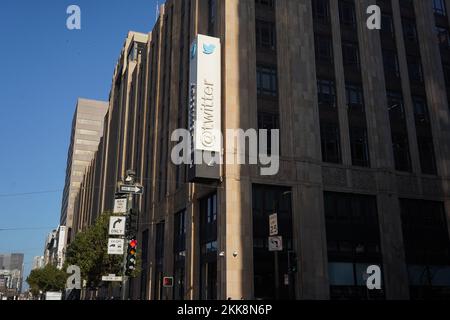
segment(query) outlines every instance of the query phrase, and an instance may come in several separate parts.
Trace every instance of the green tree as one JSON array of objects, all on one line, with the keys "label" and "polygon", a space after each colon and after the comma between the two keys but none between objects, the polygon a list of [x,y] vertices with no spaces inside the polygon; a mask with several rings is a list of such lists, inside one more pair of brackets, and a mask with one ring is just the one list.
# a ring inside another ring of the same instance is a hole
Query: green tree
[{"label": "green tree", "polygon": [[86,280],[91,287],[95,287],[99,286],[102,276],[112,273],[116,274],[120,274],[122,269],[122,256],[109,255],[107,254],[109,219],[112,213],[104,213],[96,220],[95,224],[91,226],[86,230],[77,234],[74,240],[68,247],[66,254],[66,267],[69,265],[76,265],[80,267],[82,278]]},{"label": "green tree", "polygon": [[30,287],[30,289],[33,295],[39,295],[40,291],[44,292],[51,291],[62,291],[64,290],[68,275],[62,270],[60,270],[54,266],[50,264],[41,269],[36,269],[32,271],[26,280]]}]

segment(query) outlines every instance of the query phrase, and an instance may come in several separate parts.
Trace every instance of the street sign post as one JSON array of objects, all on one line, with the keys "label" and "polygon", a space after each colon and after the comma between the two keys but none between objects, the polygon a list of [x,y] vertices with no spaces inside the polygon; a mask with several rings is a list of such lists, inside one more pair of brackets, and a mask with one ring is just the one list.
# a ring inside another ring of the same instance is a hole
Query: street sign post
[{"label": "street sign post", "polygon": [[278,220],[277,213],[275,213],[269,216],[269,234],[270,236],[274,236],[278,235]]},{"label": "street sign post", "polygon": [[114,217],[110,217],[109,230],[109,235],[119,236],[123,236],[125,235],[126,217],[116,216],[112,216]]},{"label": "street sign post", "polygon": [[280,236],[272,236],[270,237],[269,238],[269,251],[275,252],[282,251],[283,251],[283,246],[282,237]]},{"label": "street sign post", "polygon": [[115,214],[125,214],[127,211],[127,198],[117,198],[115,200],[113,212]]},{"label": "street sign post", "polygon": [[111,274],[107,276],[102,276],[102,281],[107,282],[121,282],[123,278],[122,276],[116,276],[115,274]]},{"label": "street sign post", "polygon": [[108,242],[108,255],[123,255],[124,253],[124,239],[120,239],[110,238]]},{"label": "street sign post", "polygon": [[143,186],[137,185],[120,185],[119,188],[119,193],[124,194],[135,194],[142,195],[144,190]]}]

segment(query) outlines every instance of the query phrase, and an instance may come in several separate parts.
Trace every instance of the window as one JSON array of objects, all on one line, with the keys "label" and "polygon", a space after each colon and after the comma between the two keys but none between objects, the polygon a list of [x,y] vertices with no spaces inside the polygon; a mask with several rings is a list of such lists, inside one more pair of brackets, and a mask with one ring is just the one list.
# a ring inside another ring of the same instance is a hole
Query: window
[{"label": "window", "polygon": [[351,145],[352,163],[354,166],[369,167],[369,159],[368,144],[367,131],[365,128],[357,127],[350,127],[350,139]]},{"label": "window", "polygon": [[325,24],[329,24],[330,22],[330,11],[329,0],[312,0],[313,14],[314,20],[321,23]]},{"label": "window", "polygon": [[97,126],[101,126],[102,122],[101,121],[93,120],[84,119],[80,119],[76,121],[80,124],[83,124]]},{"label": "window", "polygon": [[94,155],[94,151],[90,151],[77,149],[75,151],[75,155],[87,156],[92,157]]},{"label": "window", "polygon": [[77,133],[81,135],[88,135],[95,136],[99,135],[99,132],[97,131],[83,129],[79,129],[78,131],[77,129]]},{"label": "window", "polygon": [[417,33],[416,24],[414,20],[410,19],[403,18],[402,21],[403,27],[404,37],[406,41],[415,43],[418,39]]},{"label": "window", "polygon": [[348,65],[352,66],[359,67],[359,48],[357,43],[345,42],[342,43],[343,59],[344,65]]},{"label": "window", "polygon": [[331,123],[323,123],[320,128],[321,134],[322,156],[323,162],[334,163],[341,163],[340,145],[340,141],[339,128],[337,124]]},{"label": "window", "polygon": [[413,97],[414,114],[415,116],[416,125],[424,124],[429,122],[429,116],[427,104],[424,98],[418,97]]},{"label": "window", "polygon": [[383,59],[385,72],[387,76],[399,77],[399,66],[397,54],[395,51],[389,50],[383,50]]},{"label": "window", "polygon": [[255,0],[255,3],[258,5],[265,6],[271,8],[275,7],[274,6],[274,0]]},{"label": "window", "polygon": [[315,45],[316,51],[316,59],[320,62],[322,63],[333,64],[333,56],[332,41],[330,37],[324,36],[320,36],[320,35],[316,37]]},{"label": "window", "polygon": [[[262,112],[258,112],[258,128],[259,130],[263,129],[268,130],[267,143],[267,154],[270,155],[272,150],[271,151],[272,147],[271,142],[272,142],[271,135],[271,130],[278,129],[280,129],[279,122],[279,115],[276,113]],[[265,151],[261,150],[259,151],[265,153],[263,152]],[[258,147],[259,149],[259,145],[258,143]]]},{"label": "window", "polygon": [[92,146],[98,146],[99,142],[98,141],[94,141],[79,139],[77,139],[76,142],[76,144]]},{"label": "window", "polygon": [[186,250],[186,210],[183,210],[175,214],[174,225],[174,252],[177,253],[181,252]]},{"label": "window", "polygon": [[155,269],[155,273],[156,277],[155,278],[156,282],[154,288],[154,296],[156,300],[162,300],[163,296],[163,276],[164,266],[163,268],[164,260],[164,248],[165,226],[165,221],[156,224],[156,232],[155,255],[155,262],[156,264]]},{"label": "window", "polygon": [[[283,237],[283,251],[278,252],[278,260],[279,272],[278,277],[280,285],[284,280],[285,274],[289,274],[288,263],[288,251],[293,250],[292,241],[293,240],[291,194],[291,189],[287,187],[253,184],[252,186],[253,246],[253,257],[254,297],[257,299],[273,299],[276,297],[274,284],[275,278],[274,258],[273,253],[269,252],[268,247],[269,230],[268,226],[269,216],[275,212],[278,214],[278,227],[279,235]],[[280,299],[291,299],[295,298],[295,293],[291,289],[295,288],[295,277],[291,274],[291,281],[290,286],[280,286],[279,291],[279,295]]]},{"label": "window", "polygon": [[340,21],[344,26],[352,28],[356,28],[356,21],[355,6],[353,1],[339,1]]},{"label": "window", "polygon": [[318,97],[319,107],[335,107],[336,103],[335,82],[332,80],[324,80],[320,79],[317,81],[318,93]]},{"label": "window", "polygon": [[355,110],[364,111],[364,103],[363,90],[361,86],[357,85],[353,85],[347,84],[346,87],[346,91],[347,105],[351,110]]},{"label": "window", "polygon": [[376,201],[376,197],[342,193],[324,192],[324,202],[328,248],[328,266],[331,299],[356,299],[383,298],[384,292],[370,292],[365,285],[364,276],[368,266],[373,265],[381,266],[381,251]]},{"label": "window", "polygon": [[173,288],[175,300],[184,300],[185,290],[185,269],[186,247],[186,210],[183,210],[175,214],[174,221],[174,288]]},{"label": "window", "polygon": [[435,157],[434,146],[432,137],[426,136],[418,136],[417,141],[418,143],[419,155],[422,173],[426,174],[435,175],[437,172]]},{"label": "window", "polygon": [[201,248],[200,261],[200,298],[203,300],[215,300],[217,296],[217,216],[218,212],[217,205],[217,194],[215,193],[200,200],[200,244]]},{"label": "window", "polygon": [[394,30],[393,19],[391,15],[386,14],[382,14],[381,29],[381,34],[386,37],[389,38],[394,38]]},{"label": "window", "polygon": [[450,39],[449,32],[448,28],[447,28],[436,26],[435,29],[438,43],[441,49],[447,49],[450,45]]},{"label": "window", "polygon": [[405,134],[393,133],[392,136],[393,149],[395,165],[396,170],[403,171],[407,172],[411,170],[410,157],[409,149],[408,138]]},{"label": "window", "polygon": [[419,83],[423,83],[423,74],[422,67],[420,59],[409,57],[408,60],[408,66],[410,81],[413,82]]},{"label": "window", "polygon": [[259,65],[261,66],[257,66],[257,89],[258,95],[263,95],[276,97],[278,94],[277,72],[276,67],[263,66]]},{"label": "window", "polygon": [[402,120],[405,118],[404,111],[404,107],[403,98],[401,93],[393,92],[389,91],[387,94],[388,110],[390,116],[391,122],[393,121],[397,121]]},{"label": "window", "polygon": [[439,15],[446,16],[446,11],[445,0],[433,0],[433,9],[435,14]]},{"label": "window", "polygon": [[133,61],[137,60],[138,52],[138,47],[137,43],[133,43],[130,50],[129,51],[127,59],[129,61]]},{"label": "window", "polygon": [[263,48],[274,50],[275,50],[276,46],[276,41],[275,24],[272,22],[265,21],[261,20],[256,20],[256,43],[258,47]]},{"label": "window", "polygon": [[217,17],[217,0],[208,0],[208,34],[211,36],[215,36],[215,30]]},{"label": "window", "polygon": [[446,64],[443,65],[445,79],[447,87],[450,87],[450,65]]},{"label": "window", "polygon": [[[431,293],[436,298],[449,297],[448,293],[450,285],[450,246],[448,232],[446,215],[443,203],[439,202],[420,200],[400,199],[401,216],[405,256],[408,268],[411,296],[414,299],[422,299],[429,298]],[[426,290],[426,288],[430,289],[434,286],[433,290]]]}]

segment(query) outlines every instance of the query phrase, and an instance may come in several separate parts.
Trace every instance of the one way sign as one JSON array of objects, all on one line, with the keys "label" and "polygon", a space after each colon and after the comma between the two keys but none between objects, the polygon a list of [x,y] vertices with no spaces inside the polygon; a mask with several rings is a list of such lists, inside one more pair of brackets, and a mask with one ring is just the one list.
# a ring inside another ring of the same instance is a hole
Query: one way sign
[{"label": "one way sign", "polygon": [[114,217],[110,217],[109,230],[109,235],[121,236],[125,235],[126,217],[116,216]]},{"label": "one way sign", "polygon": [[143,194],[144,189],[143,186],[137,185],[120,185],[119,188],[119,193],[126,194],[139,194],[139,195]]}]

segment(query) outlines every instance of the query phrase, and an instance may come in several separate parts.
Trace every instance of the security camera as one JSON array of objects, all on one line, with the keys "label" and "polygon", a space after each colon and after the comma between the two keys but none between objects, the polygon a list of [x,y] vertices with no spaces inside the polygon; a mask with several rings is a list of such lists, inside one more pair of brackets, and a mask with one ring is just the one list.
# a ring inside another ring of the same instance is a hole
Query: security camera
[{"label": "security camera", "polygon": [[225,256],[225,252],[223,251],[222,250],[219,254],[220,257],[224,257]]},{"label": "security camera", "polygon": [[238,252],[236,251],[234,252],[233,253],[233,257],[235,257],[235,259],[238,255]]}]

